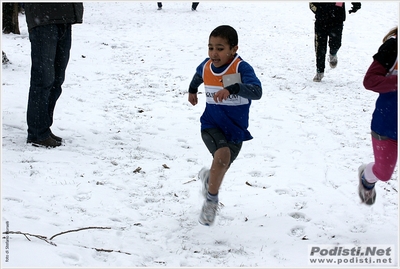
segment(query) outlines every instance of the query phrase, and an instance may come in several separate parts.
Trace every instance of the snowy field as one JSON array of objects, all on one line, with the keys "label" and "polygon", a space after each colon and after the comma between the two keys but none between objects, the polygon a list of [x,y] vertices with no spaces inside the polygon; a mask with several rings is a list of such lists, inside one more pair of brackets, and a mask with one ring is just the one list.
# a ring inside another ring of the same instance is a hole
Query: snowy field
[{"label": "snowy field", "polygon": [[[397,2],[362,2],[362,8],[355,14],[347,15],[337,69],[327,67],[321,84],[311,81],[315,74],[314,37],[314,16],[306,2],[201,1],[196,12],[191,12],[191,2],[164,2],[163,10],[157,10],[156,2],[144,2],[85,2],[84,24],[73,26],[73,44],[62,95],[56,107],[53,132],[65,139],[64,146],[52,149],[39,148],[26,144],[26,111],[30,74],[30,45],[24,14],[19,16],[21,35],[2,35],[2,50],[6,52],[12,64],[3,65],[1,90],[2,132],[1,266],[6,267],[70,268],[75,267],[284,267],[316,267],[309,263],[309,247],[321,245],[393,245],[398,253],[399,225],[398,169],[388,183],[377,182],[377,203],[371,207],[361,204],[357,192],[357,168],[373,160],[369,126],[377,94],[366,90],[362,84],[364,75],[385,34],[399,23],[399,6]],[[255,138],[243,144],[242,150],[225,177],[220,193],[222,208],[214,226],[206,227],[197,223],[202,203],[197,172],[211,163],[211,156],[201,140],[199,118],[204,110],[205,98],[199,93],[199,104],[193,107],[187,100],[187,89],[196,68],[207,56],[208,36],[213,29],[222,24],[232,25],[239,33],[239,55],[253,66],[263,85],[263,98],[252,103],[249,130]],[[397,253],[392,265],[398,266]]]}]

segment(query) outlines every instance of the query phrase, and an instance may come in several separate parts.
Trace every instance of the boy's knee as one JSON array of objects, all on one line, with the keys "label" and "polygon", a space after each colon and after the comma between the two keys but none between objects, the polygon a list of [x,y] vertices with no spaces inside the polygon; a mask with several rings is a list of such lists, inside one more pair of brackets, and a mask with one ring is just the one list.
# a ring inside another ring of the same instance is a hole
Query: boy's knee
[{"label": "boy's knee", "polygon": [[226,168],[228,168],[231,162],[231,153],[229,147],[221,147],[223,148],[219,148],[214,154],[214,160],[216,165]]}]

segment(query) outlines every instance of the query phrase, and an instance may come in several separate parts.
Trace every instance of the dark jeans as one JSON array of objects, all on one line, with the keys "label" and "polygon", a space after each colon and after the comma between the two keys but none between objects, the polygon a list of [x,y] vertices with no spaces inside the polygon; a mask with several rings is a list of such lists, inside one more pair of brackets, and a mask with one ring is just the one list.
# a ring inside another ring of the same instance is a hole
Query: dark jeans
[{"label": "dark jeans", "polygon": [[31,44],[31,59],[32,63],[31,70],[31,76],[27,112],[28,140],[36,141],[40,141],[48,138],[50,134],[50,128],[53,122],[53,114],[56,103],[62,92],[61,86],[64,82],[66,69],[69,60],[71,44],[71,24],[49,24],[49,25],[34,27],[29,33],[29,37]]},{"label": "dark jeans", "polygon": [[338,51],[341,46],[342,39],[343,23],[327,24],[316,21],[315,24],[315,42],[316,62],[317,72],[324,72],[327,48],[329,44],[329,53],[332,55],[336,55]]}]

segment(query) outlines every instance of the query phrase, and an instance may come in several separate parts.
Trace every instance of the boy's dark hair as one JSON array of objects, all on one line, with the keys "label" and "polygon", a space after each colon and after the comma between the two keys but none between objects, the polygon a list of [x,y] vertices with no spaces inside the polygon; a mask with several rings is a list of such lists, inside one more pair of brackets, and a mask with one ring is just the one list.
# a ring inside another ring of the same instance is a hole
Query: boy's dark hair
[{"label": "boy's dark hair", "polygon": [[226,39],[231,48],[238,45],[238,35],[235,29],[232,27],[228,25],[221,25],[216,28],[211,32],[210,37],[220,37]]}]

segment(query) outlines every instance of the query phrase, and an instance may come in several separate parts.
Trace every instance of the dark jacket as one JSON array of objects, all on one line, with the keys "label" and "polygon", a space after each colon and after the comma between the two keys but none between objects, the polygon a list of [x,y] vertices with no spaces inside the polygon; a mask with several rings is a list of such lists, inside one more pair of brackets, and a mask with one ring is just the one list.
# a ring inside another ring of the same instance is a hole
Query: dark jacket
[{"label": "dark jacket", "polygon": [[25,12],[28,29],[29,30],[37,26],[52,24],[69,24],[82,23],[83,19],[83,3],[25,3]]},{"label": "dark jacket", "polygon": [[[346,17],[346,12],[345,3],[341,2],[343,6],[338,6],[336,3],[338,2],[309,2],[309,6],[311,10],[315,15],[316,22],[331,23],[341,23],[345,21]],[[352,6],[352,12],[355,12],[362,7],[360,2],[351,2]]]}]

